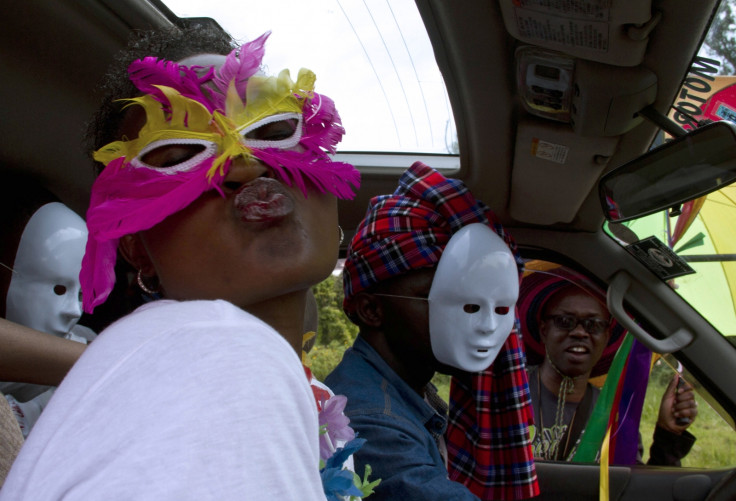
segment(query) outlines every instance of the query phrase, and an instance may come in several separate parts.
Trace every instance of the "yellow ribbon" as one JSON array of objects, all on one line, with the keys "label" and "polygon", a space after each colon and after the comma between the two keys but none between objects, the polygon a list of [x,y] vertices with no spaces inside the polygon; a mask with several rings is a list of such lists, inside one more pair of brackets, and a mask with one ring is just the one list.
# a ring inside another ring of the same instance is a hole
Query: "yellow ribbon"
[{"label": "yellow ribbon", "polygon": [[[317,335],[314,331],[308,331],[310,332],[306,332],[303,336],[302,343],[302,347],[306,345],[308,341],[309,341]],[[302,348],[301,358],[303,364],[305,360],[307,352]]]},{"label": "yellow ribbon", "polygon": [[602,443],[600,465],[600,476],[599,499],[601,501],[609,501],[609,473],[608,469],[609,465],[609,445],[611,429],[610,425],[609,425]]}]

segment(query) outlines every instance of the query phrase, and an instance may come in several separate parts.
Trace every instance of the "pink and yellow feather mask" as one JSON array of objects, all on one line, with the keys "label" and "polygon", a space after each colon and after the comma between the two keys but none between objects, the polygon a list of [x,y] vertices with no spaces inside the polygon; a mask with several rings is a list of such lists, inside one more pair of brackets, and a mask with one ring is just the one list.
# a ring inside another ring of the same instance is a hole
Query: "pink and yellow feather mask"
[{"label": "pink and yellow feather mask", "polygon": [[[143,95],[129,99],[127,106],[139,106],[145,111],[146,121],[136,139],[116,141],[99,149],[93,157],[106,166],[93,185],[87,217],[89,237],[80,275],[84,310],[89,313],[106,300],[114,285],[118,239],[124,235],[148,229],[187,206],[209,189],[219,191],[232,162],[236,157],[255,158],[271,168],[277,178],[290,186],[296,186],[308,197],[308,186],[322,193],[329,192],[342,199],[353,199],[360,180],[359,172],[352,165],[330,160],[345,131],[333,102],[327,97],[314,92],[315,74],[303,68],[294,82],[286,69],[277,76],[265,76],[258,73],[264,53],[264,44],[270,32],[230,52],[221,68],[182,65],[150,57],[133,62],[128,69],[131,80]],[[150,165],[147,161],[156,150],[171,145],[183,145],[190,153],[181,158],[168,158],[164,164]]]}]

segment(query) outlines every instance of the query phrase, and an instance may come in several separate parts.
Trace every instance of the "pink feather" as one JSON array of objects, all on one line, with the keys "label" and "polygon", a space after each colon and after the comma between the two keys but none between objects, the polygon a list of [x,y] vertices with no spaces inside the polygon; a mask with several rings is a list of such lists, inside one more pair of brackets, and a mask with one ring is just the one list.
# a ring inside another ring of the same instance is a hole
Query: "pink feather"
[{"label": "pink feather", "polygon": [[84,311],[91,314],[96,306],[103,303],[109,295],[115,280],[115,261],[117,257],[117,249],[118,239],[100,241],[90,236],[87,242],[79,278],[83,294],[82,298]]},{"label": "pink feather", "polygon": [[[80,273],[85,311],[104,301],[114,286],[114,270],[117,242],[121,236],[151,228],[172,214],[188,206],[203,193],[214,186],[207,181],[205,173],[214,161],[214,157],[193,170],[175,175],[164,175],[151,169],[123,167],[124,157],[111,162],[93,185],[90,207],[87,213],[87,224],[89,232],[89,242]],[[217,175],[212,183],[219,184],[222,178]]]},{"label": "pink feather", "polygon": [[272,32],[268,31],[253,41],[245,43],[241,47],[230,52],[224,64],[215,74],[213,82],[221,94],[222,102],[218,102],[218,106],[224,110],[224,101],[230,83],[234,82],[239,96],[244,97],[246,92],[247,80],[259,70],[265,51],[265,43]]},{"label": "pink feather", "polygon": [[297,152],[288,150],[270,149],[263,150],[254,150],[254,155],[260,160],[271,167],[280,179],[291,186],[297,186],[305,196],[308,196],[307,181],[320,192],[329,192],[341,199],[354,199],[355,191],[360,186],[360,172],[350,164],[331,161],[324,152]]},{"label": "pink feather", "polygon": [[305,129],[300,143],[308,148],[312,150],[321,149],[329,153],[334,154],[338,145],[346,131],[342,125],[340,117],[333,102],[329,97],[315,93],[313,97],[305,102],[303,110],[303,114],[305,119]]},{"label": "pink feather", "polygon": [[211,78],[213,70],[210,68],[206,75],[200,78],[194,69],[184,66],[172,61],[161,60],[151,57],[147,57],[141,60],[134,61],[128,68],[130,79],[141,92],[153,95],[162,104],[169,105],[162,91],[155,86],[165,86],[173,88],[186,97],[196,100],[204,105],[211,113],[215,108],[214,103],[202,92],[202,84]]}]

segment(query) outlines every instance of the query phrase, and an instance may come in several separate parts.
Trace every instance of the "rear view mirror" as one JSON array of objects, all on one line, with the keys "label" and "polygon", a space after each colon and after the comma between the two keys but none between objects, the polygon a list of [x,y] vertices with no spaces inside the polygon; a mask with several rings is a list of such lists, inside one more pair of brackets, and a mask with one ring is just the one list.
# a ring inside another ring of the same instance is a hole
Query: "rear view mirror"
[{"label": "rear view mirror", "polygon": [[620,222],[657,212],[708,194],[736,181],[736,125],[726,121],[719,121],[703,126],[679,137],[604,175],[599,184],[599,194],[606,218],[613,222]]}]

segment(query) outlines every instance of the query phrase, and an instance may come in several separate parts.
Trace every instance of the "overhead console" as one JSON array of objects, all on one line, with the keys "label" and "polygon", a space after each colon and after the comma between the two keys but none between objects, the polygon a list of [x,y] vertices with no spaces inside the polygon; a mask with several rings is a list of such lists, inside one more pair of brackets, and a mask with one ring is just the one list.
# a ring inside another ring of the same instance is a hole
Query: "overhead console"
[{"label": "overhead console", "polygon": [[652,16],[651,0],[501,0],[500,4],[506,29],[515,38],[526,43],[562,52],[576,58],[619,66],[636,66],[641,64],[646,50],[649,33],[658,22],[658,15]]},{"label": "overhead console", "polygon": [[[619,136],[631,130],[644,120],[637,113],[654,102],[657,94],[657,78],[654,72],[641,65],[645,55],[650,34],[662,16],[652,13],[651,0],[500,0],[505,28],[518,42],[515,54],[516,83],[520,100],[528,116],[518,122],[509,212],[518,221],[536,224],[570,223],[605,169],[616,148]],[[561,209],[534,212],[526,202],[531,197],[548,201],[534,205]],[[574,193],[577,205],[559,202],[563,192],[567,198]],[[530,179],[548,179],[549,183],[528,183]]]}]

